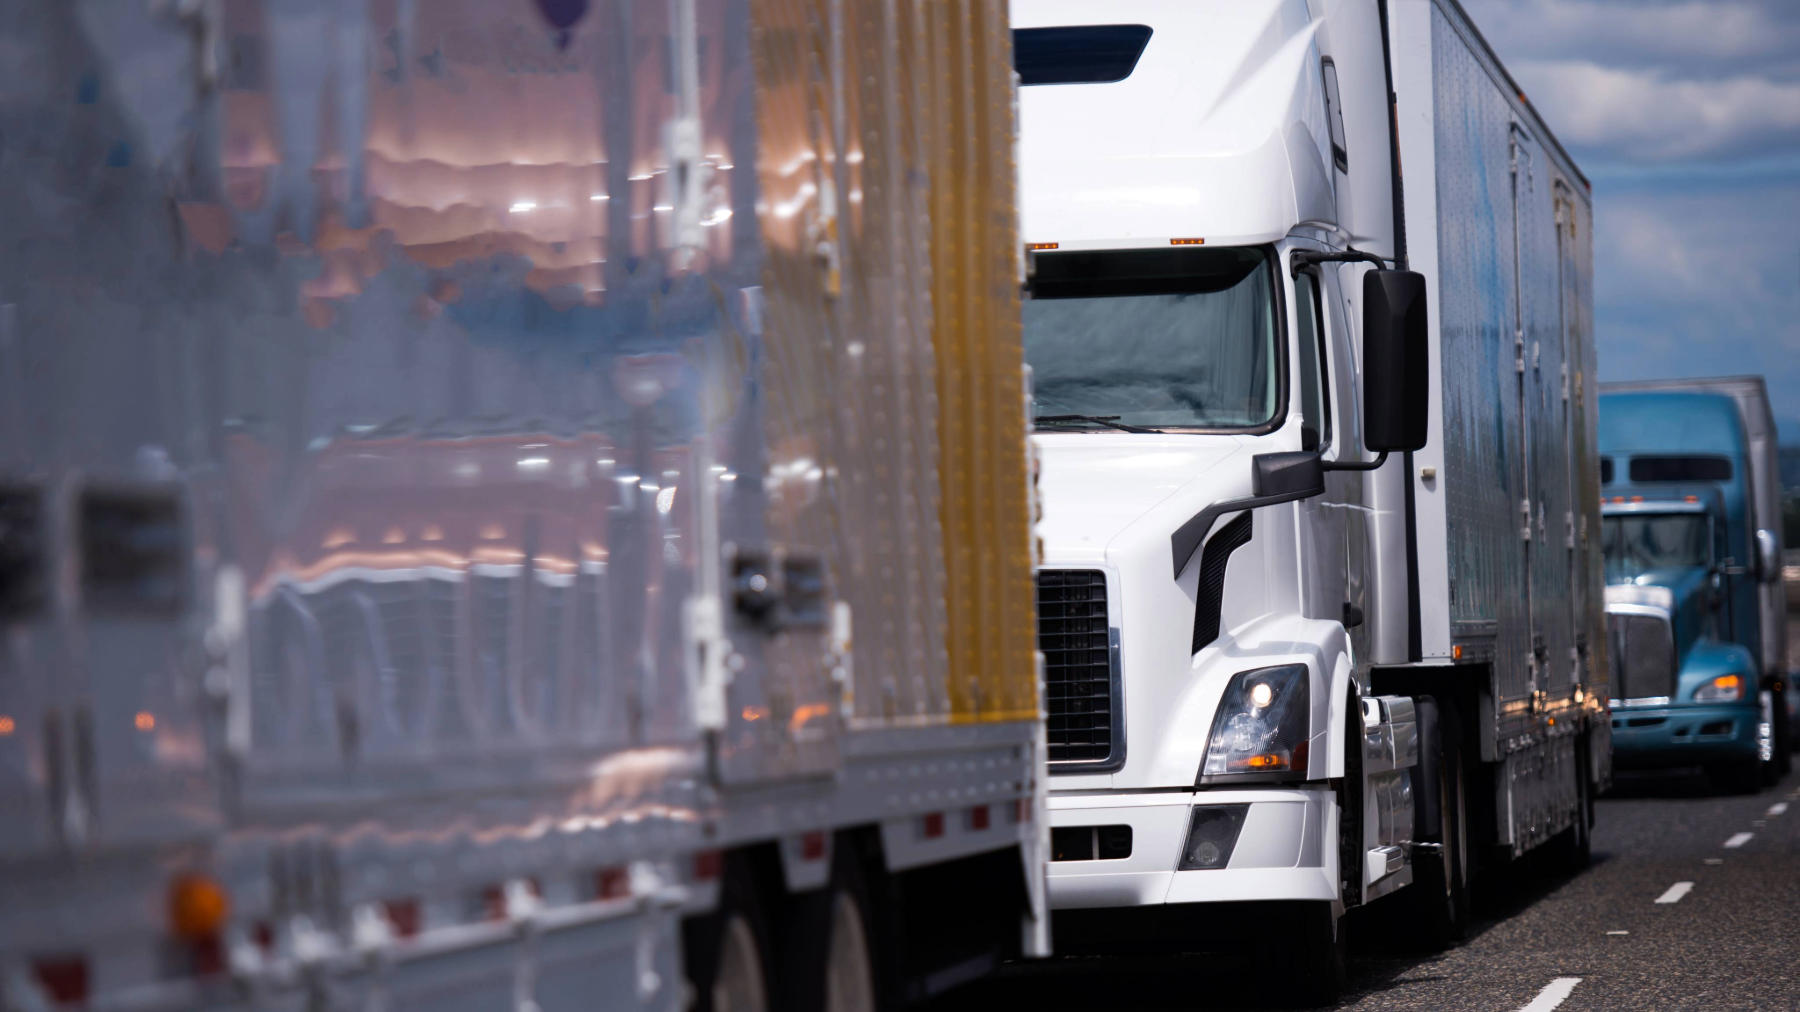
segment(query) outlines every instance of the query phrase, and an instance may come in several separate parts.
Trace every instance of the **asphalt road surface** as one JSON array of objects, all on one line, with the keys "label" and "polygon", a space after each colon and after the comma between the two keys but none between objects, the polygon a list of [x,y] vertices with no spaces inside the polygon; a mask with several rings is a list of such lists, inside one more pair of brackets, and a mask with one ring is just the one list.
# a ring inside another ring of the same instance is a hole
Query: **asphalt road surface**
[{"label": "asphalt road surface", "polygon": [[[1721,795],[1698,773],[1621,776],[1610,794],[1599,801],[1591,867],[1577,875],[1551,876],[1524,864],[1495,877],[1477,892],[1471,931],[1456,948],[1429,957],[1383,948],[1366,923],[1353,925],[1349,989],[1338,1009],[1575,1012],[1582,1010],[1797,1010],[1800,1004],[1800,782],[1800,771],[1779,786],[1753,795]],[[1083,957],[1008,965],[995,977],[933,1002],[931,1012],[1024,1008],[1034,1012],[1191,1009],[1222,1010],[1277,1007],[1266,986],[1280,962],[1200,954],[1176,957]]]}]

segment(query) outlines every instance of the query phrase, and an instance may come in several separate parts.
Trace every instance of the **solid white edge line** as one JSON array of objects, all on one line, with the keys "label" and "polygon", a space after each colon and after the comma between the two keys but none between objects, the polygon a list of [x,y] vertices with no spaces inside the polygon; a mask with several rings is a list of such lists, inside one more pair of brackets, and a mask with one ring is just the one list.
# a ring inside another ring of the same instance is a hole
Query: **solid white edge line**
[{"label": "solid white edge line", "polygon": [[1731,837],[1723,844],[1724,848],[1731,849],[1739,848],[1753,838],[1755,834],[1751,832],[1739,832]]},{"label": "solid white edge line", "polygon": [[1673,904],[1678,902],[1693,888],[1694,883],[1690,881],[1682,881],[1674,884],[1655,900],[1655,904]]},{"label": "solid white edge line", "polygon": [[1583,979],[1574,977],[1560,977],[1545,986],[1531,1002],[1517,1012],[1550,1012],[1558,1007],[1567,999],[1574,988]]}]

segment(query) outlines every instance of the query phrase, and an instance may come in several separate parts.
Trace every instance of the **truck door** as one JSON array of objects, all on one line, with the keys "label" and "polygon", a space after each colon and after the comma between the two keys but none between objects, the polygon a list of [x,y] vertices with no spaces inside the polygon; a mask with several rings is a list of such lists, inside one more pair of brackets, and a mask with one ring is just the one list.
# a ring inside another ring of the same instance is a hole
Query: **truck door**
[{"label": "truck door", "polygon": [[1546,334],[1539,316],[1555,307],[1554,293],[1539,291],[1541,252],[1538,247],[1540,197],[1538,176],[1541,164],[1535,140],[1515,123],[1511,134],[1510,167],[1513,207],[1513,341],[1519,453],[1514,456],[1518,470],[1520,540],[1524,575],[1528,645],[1524,691],[1535,700],[1547,687],[1546,662],[1551,650],[1543,616],[1566,595],[1566,580],[1559,588],[1553,576],[1558,561],[1551,549],[1552,527],[1549,508],[1550,464],[1559,457],[1546,444],[1555,442],[1560,429],[1551,413],[1544,376],[1547,337],[1559,349],[1561,339],[1553,332]]},{"label": "truck door", "polygon": [[[1340,329],[1331,309],[1335,302],[1335,273],[1309,267],[1295,273],[1295,359],[1305,444],[1322,452],[1328,459],[1357,450],[1338,433],[1334,416],[1342,417],[1340,391],[1332,384],[1334,364],[1329,342]],[[1348,516],[1360,506],[1360,476],[1350,472],[1328,472],[1326,494],[1300,504],[1303,548],[1310,562],[1305,568],[1307,584],[1302,590],[1307,617],[1341,621],[1354,631],[1361,630],[1362,601],[1353,601],[1349,566],[1351,521]],[[1360,597],[1362,580],[1356,579],[1355,594]]]},{"label": "truck door", "polygon": [[1586,656],[1591,648],[1589,631],[1585,626],[1591,590],[1589,583],[1587,513],[1598,496],[1598,474],[1590,474],[1585,464],[1594,451],[1587,437],[1585,381],[1592,364],[1582,361],[1577,263],[1575,252],[1575,204],[1565,183],[1559,179],[1553,189],[1557,269],[1556,311],[1561,362],[1561,416],[1564,433],[1566,496],[1564,541],[1567,558],[1568,620],[1570,628],[1574,681],[1589,681]]}]

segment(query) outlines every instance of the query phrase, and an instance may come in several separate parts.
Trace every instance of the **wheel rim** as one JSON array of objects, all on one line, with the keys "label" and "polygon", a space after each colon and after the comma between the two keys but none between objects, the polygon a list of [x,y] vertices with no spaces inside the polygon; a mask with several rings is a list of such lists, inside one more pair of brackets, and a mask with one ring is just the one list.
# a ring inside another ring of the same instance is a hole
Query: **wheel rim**
[{"label": "wheel rim", "polygon": [[863,920],[858,904],[848,892],[839,891],[834,898],[826,971],[826,1012],[875,1012],[874,984]]},{"label": "wheel rim", "polygon": [[718,973],[713,984],[713,1012],[768,1012],[761,956],[755,935],[747,920],[734,913],[727,922],[723,935]]}]

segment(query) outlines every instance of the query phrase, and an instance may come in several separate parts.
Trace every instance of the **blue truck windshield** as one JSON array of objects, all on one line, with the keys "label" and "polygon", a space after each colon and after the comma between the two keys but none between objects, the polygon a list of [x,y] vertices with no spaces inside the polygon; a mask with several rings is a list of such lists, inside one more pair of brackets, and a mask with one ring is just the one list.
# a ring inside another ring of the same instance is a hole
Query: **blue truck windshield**
[{"label": "blue truck windshield", "polygon": [[1704,514],[1608,515],[1601,520],[1606,583],[1611,584],[1630,583],[1646,573],[1706,566],[1712,562],[1709,544],[1710,527]]},{"label": "blue truck windshield", "polygon": [[1168,429],[1241,430],[1258,428],[1274,421],[1279,406],[1273,285],[1266,252],[1253,248],[1038,253],[1030,296],[1023,306],[1023,352],[1033,371],[1034,416],[1101,416],[1129,425]]}]

